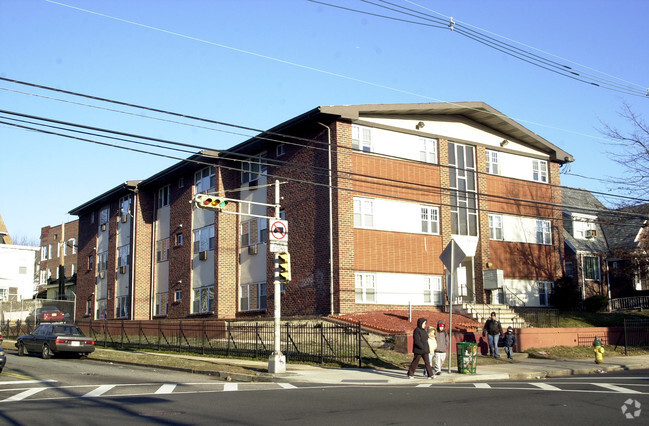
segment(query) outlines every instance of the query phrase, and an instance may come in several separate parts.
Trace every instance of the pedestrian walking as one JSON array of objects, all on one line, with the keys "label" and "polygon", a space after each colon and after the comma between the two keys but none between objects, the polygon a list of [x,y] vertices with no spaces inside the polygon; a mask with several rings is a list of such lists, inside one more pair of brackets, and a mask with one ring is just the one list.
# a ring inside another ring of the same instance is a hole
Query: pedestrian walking
[{"label": "pedestrian walking", "polygon": [[[427,329],[428,336],[429,354],[428,353],[429,362],[432,367],[433,363],[434,351],[435,351],[437,347],[436,332],[436,328],[430,325]],[[424,375],[426,375],[426,372],[424,372]],[[433,377],[435,377],[434,374]]]},{"label": "pedestrian walking", "polygon": [[436,376],[441,374],[442,367],[447,355],[447,351],[449,347],[450,343],[450,338],[449,334],[445,328],[445,323],[441,320],[437,322],[436,339],[437,346],[433,354],[434,364],[433,369]]},{"label": "pedestrian walking", "polygon": [[411,363],[407,374],[409,379],[413,379],[416,370],[419,364],[420,357],[424,359],[427,374],[429,379],[433,379],[433,372],[430,364],[428,355],[430,352],[428,342],[428,335],[426,330],[427,320],[424,318],[419,318],[417,322],[417,326],[413,332],[413,360]]},{"label": "pedestrian walking", "polygon": [[503,337],[504,348],[508,359],[513,359],[513,346],[517,344],[516,338],[513,332],[513,327],[509,326],[506,332]]},{"label": "pedestrian walking", "polygon": [[499,320],[496,319],[496,313],[491,311],[491,316],[485,323],[483,330],[483,336],[486,336],[488,339],[489,351],[489,356],[496,358],[499,358],[498,349],[498,343],[499,337],[503,335],[502,327]]}]

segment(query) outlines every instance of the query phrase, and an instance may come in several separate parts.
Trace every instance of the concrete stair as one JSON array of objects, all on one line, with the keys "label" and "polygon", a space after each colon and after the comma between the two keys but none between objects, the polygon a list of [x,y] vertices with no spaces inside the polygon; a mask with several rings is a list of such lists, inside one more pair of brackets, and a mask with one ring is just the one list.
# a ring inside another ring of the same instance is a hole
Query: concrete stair
[{"label": "concrete stair", "polygon": [[473,318],[479,323],[484,324],[490,317],[491,312],[496,312],[497,318],[500,322],[505,333],[508,326],[512,326],[514,328],[524,328],[529,327],[525,320],[516,314],[508,305],[495,304],[462,303],[453,305],[453,311]]}]

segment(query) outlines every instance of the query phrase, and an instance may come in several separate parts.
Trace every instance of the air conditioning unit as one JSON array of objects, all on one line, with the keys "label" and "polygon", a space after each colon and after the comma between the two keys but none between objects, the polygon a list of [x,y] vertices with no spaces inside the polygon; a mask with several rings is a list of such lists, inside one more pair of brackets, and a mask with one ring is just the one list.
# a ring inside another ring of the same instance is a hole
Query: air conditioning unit
[{"label": "air conditioning unit", "polygon": [[123,223],[127,223],[128,219],[128,215],[127,214],[123,214],[121,217],[121,222]]},{"label": "air conditioning unit", "polygon": [[105,271],[100,271],[99,273],[99,277],[100,279],[104,279],[105,277]]},{"label": "air conditioning unit", "polygon": [[586,233],[586,238],[595,238],[597,234],[596,231],[597,230],[587,230]]},{"label": "air conditioning unit", "polygon": [[207,251],[202,251],[200,252],[199,253],[199,259],[203,261],[206,260],[207,260]]},{"label": "air conditioning unit", "polygon": [[126,272],[126,266],[120,266],[119,269],[120,274],[125,274]]},{"label": "air conditioning unit", "polygon": [[102,224],[100,228],[102,232],[106,231],[106,224]]},{"label": "air conditioning unit", "polygon": [[254,255],[258,254],[258,245],[256,244],[252,245],[249,245],[248,248],[248,254],[250,255]]}]

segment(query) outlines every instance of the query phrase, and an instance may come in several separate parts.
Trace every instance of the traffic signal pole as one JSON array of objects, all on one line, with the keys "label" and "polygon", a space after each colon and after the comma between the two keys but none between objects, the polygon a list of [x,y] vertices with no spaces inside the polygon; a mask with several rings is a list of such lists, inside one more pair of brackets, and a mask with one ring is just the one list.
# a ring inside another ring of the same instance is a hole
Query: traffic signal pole
[{"label": "traffic signal pole", "polygon": [[[279,263],[280,262],[279,253],[274,253],[274,312],[274,350],[269,359],[268,368],[269,373],[286,373],[286,360],[281,351],[281,329],[280,325],[281,311],[281,295]],[[279,180],[275,180],[275,219],[280,219],[280,185]]]}]

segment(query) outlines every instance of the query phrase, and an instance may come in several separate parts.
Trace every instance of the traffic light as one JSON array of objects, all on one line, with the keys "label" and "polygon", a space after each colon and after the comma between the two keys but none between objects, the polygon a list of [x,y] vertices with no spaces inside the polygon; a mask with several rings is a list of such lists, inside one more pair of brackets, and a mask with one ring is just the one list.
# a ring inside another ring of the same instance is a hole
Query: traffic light
[{"label": "traffic light", "polygon": [[219,197],[214,195],[201,194],[197,194],[194,199],[194,202],[197,207],[207,209],[216,210],[220,210],[228,204],[228,200],[223,197]]},{"label": "traffic light", "polygon": [[287,282],[291,281],[291,273],[290,254],[287,252],[279,253],[279,273],[280,277],[283,281]]}]

